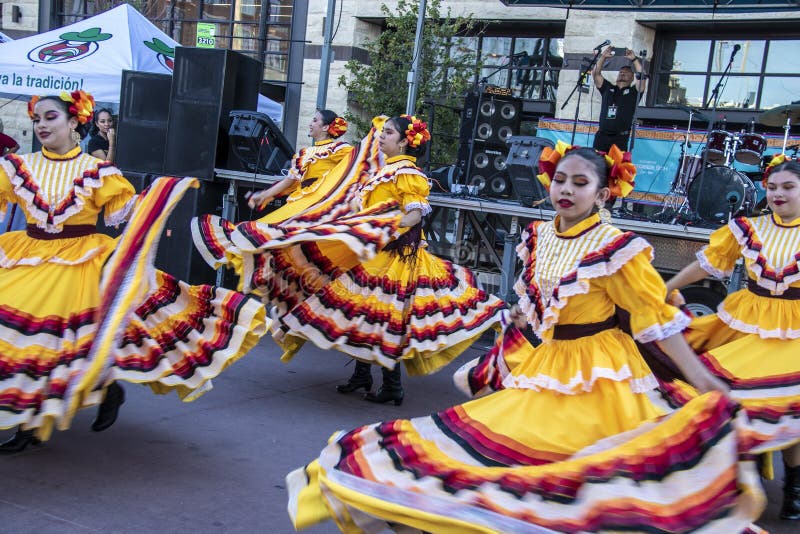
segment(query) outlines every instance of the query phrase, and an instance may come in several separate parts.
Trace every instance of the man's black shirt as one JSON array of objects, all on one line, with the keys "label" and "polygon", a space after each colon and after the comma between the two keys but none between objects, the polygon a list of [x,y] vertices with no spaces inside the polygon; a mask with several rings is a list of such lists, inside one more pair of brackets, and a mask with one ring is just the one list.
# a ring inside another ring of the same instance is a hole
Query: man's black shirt
[{"label": "man's black shirt", "polygon": [[[609,135],[617,135],[630,130],[633,119],[637,99],[639,94],[634,85],[621,89],[607,80],[604,80],[602,86],[598,89],[602,96],[601,111],[599,122],[599,131]],[[615,110],[615,112],[610,113],[610,110]]]}]

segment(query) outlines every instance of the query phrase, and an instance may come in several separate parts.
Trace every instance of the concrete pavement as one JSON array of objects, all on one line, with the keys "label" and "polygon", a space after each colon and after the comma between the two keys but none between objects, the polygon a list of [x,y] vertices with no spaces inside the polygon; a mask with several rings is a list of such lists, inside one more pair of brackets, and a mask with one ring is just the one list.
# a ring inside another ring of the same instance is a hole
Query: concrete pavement
[{"label": "concrete pavement", "polygon": [[[465,401],[450,380],[456,366],[484,352],[475,347],[441,372],[431,376],[404,380],[406,399],[402,407],[364,403],[360,394],[340,395],[333,388],[351,373],[347,357],[307,345],[288,366],[279,362],[279,351],[270,339],[264,339],[256,349],[214,381],[214,390],[192,403],[180,403],[175,396],[158,397],[143,387],[125,384],[127,398],[116,424],[102,434],[89,431],[94,409],[80,411],[70,431],[56,433],[49,443],[14,456],[0,457],[0,479],[4,488],[0,497],[0,533],[199,533],[212,532],[241,533],[262,532],[283,534],[293,532],[286,510],[285,473],[313,459],[333,432],[384,419],[422,415]],[[772,503],[759,524],[774,534],[797,532],[800,524],[777,521],[777,507],[781,494],[779,481],[765,483]],[[339,532],[330,522],[305,531],[314,534]],[[373,369],[373,377],[379,382],[379,370]]]}]

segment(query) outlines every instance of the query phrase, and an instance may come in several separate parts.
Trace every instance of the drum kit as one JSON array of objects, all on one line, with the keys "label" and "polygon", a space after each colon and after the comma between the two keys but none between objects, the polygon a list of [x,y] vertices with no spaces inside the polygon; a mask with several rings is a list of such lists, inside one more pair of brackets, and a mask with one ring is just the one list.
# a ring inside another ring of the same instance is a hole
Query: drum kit
[{"label": "drum kit", "polygon": [[[750,175],[761,175],[774,154],[764,155],[767,145],[766,137],[755,132],[755,121],[751,122],[749,131],[730,132],[724,129],[712,130],[707,134],[705,148],[701,154],[689,154],[687,148],[691,147],[690,138],[693,119],[706,120],[696,109],[685,106],[676,106],[689,114],[689,121],[681,149],[678,169],[663,203],[662,209],[652,217],[656,221],[682,224],[705,223],[716,225],[725,224],[731,217],[750,214],[756,209],[756,188],[747,173],[734,169],[734,162],[752,166],[758,170]],[[784,134],[782,153],[793,149],[797,154],[798,146],[787,147],[791,125],[800,123],[800,104],[792,104],[771,109],[760,114],[757,122],[766,126],[783,127]]]}]

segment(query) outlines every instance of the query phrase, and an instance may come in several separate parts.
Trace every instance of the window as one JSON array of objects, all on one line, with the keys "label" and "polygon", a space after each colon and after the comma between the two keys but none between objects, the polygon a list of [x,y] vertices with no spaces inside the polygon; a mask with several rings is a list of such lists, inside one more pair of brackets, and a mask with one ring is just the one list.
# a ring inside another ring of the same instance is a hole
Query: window
[{"label": "window", "polygon": [[[259,58],[264,62],[264,81],[275,82],[286,82],[288,72],[289,41],[293,12],[294,0],[153,0],[140,3],[137,7],[148,19],[176,41],[185,46],[194,46],[196,42],[197,22],[215,22],[216,48],[231,49]],[[55,21],[58,26],[68,25],[112,8],[124,2],[95,0],[62,0],[56,3]],[[262,10],[266,11],[265,16],[262,22]]]},{"label": "window", "polygon": [[713,104],[714,90],[730,62],[731,55],[736,51],[728,76],[719,89],[718,109],[767,109],[792,102],[800,92],[800,39],[786,38],[755,38],[750,40],[731,38],[695,38],[667,37],[661,40],[660,58],[656,64],[654,105],[680,104],[700,107]]},{"label": "window", "polygon": [[482,77],[489,84],[512,89],[515,96],[533,100],[556,100],[559,72],[563,64],[563,38],[555,37],[483,37],[479,49],[483,65]]}]

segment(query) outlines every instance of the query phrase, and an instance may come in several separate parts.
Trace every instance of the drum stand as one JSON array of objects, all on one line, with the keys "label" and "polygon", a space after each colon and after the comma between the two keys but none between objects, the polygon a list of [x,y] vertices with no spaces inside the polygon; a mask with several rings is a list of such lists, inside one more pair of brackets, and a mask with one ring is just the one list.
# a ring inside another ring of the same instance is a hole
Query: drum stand
[{"label": "drum stand", "polygon": [[785,125],[783,127],[784,131],[784,135],[781,154],[785,155],[791,126],[791,117],[787,112],[787,117]]},{"label": "drum stand", "polygon": [[690,109],[689,112],[689,118],[684,140],[681,144],[680,160],[680,164],[672,183],[669,191],[664,198],[662,210],[655,214],[653,217],[660,221],[666,221],[670,224],[675,224],[684,217],[690,215],[690,208],[683,179],[685,174],[690,171],[686,167],[689,163],[685,157],[688,148],[692,148],[690,139],[692,122],[695,111]]}]

